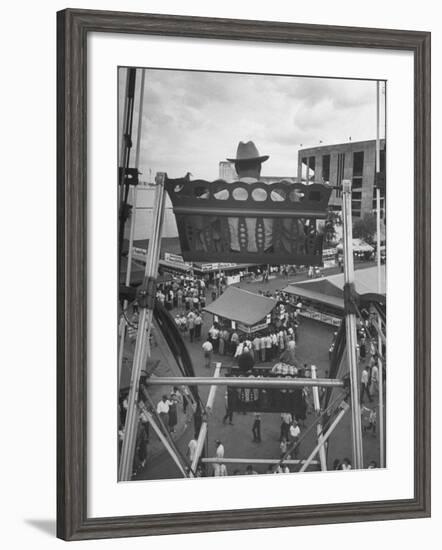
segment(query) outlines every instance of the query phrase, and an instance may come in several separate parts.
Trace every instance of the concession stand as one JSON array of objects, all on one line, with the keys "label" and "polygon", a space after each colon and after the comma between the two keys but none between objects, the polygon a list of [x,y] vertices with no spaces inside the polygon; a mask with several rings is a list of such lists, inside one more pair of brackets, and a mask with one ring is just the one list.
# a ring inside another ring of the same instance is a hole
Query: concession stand
[{"label": "concession stand", "polygon": [[[283,290],[288,294],[301,298],[303,306],[299,313],[299,315],[339,327],[344,314],[344,274],[338,274],[331,276],[289,285]],[[386,286],[385,281],[385,266],[381,267],[381,289],[378,293],[377,268],[373,267],[355,270],[355,289],[359,296],[367,301],[371,300],[376,301],[381,303],[385,303]]]},{"label": "concession stand", "polygon": [[241,289],[234,287],[228,287],[224,293],[216,300],[203,309],[212,314],[215,322],[228,329],[233,329],[249,335],[266,329],[271,322],[273,313],[277,306],[277,302],[274,299],[266,297]]}]

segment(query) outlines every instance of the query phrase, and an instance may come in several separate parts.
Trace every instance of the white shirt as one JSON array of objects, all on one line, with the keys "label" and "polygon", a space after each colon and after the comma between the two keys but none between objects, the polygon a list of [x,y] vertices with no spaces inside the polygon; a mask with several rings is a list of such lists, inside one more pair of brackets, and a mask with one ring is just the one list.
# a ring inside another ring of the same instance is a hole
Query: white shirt
[{"label": "white shirt", "polygon": [[209,352],[213,351],[213,347],[211,343],[208,341],[206,341],[202,346],[202,348],[205,352]]},{"label": "white shirt", "polygon": [[215,452],[216,458],[223,458],[224,456],[224,446],[221,444],[220,443],[216,449],[216,454]]},{"label": "white shirt", "polygon": [[162,399],[157,405],[157,412],[158,414],[162,413],[166,413],[166,415],[169,411],[169,408],[170,402],[167,400],[165,403]]},{"label": "white shirt", "polygon": [[369,376],[367,370],[364,369],[362,372],[361,377],[361,383],[364,384],[368,384],[369,378]]},{"label": "white shirt", "polygon": [[244,343],[240,342],[242,343],[239,343],[235,352],[235,357],[238,357],[242,354],[244,346]]},{"label": "white shirt", "polygon": [[300,433],[300,429],[298,425],[292,425],[290,428],[290,433],[291,437],[296,438],[294,437],[299,437]]},{"label": "white shirt", "polygon": [[188,445],[189,455],[190,461],[194,461],[193,460],[195,456],[195,452],[197,447],[197,442],[195,439],[191,439]]}]

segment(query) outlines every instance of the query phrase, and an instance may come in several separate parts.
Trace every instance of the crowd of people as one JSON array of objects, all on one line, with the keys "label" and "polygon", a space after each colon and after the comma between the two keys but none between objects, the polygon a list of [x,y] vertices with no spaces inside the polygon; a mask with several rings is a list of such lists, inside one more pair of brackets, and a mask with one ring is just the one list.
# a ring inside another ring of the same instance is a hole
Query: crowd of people
[{"label": "crowd of people", "polygon": [[[200,342],[206,368],[213,366],[213,355],[229,357],[229,362],[238,368],[241,375],[256,376],[259,369],[267,368],[273,376],[307,377],[311,375],[310,366],[300,363],[296,351],[299,336],[300,314],[303,307],[302,302],[280,290],[258,290],[259,294],[275,300],[275,308],[271,320],[266,329],[250,334],[239,331],[233,323],[215,322],[206,330],[204,326],[203,310],[207,302],[216,299],[226,289],[226,278],[219,272],[215,277],[188,275],[175,276],[159,285],[156,297],[172,314],[179,329],[192,342]],[[379,392],[379,378],[378,359],[383,350],[378,351],[369,316],[366,322],[361,322],[358,328],[358,354],[360,362],[360,395],[363,431],[376,437],[376,408],[367,406]],[[282,461],[298,458],[306,414],[314,410],[311,389],[304,388],[302,392],[305,409],[302,415],[293,411],[280,413],[281,420],[279,438],[275,444],[275,455],[280,457],[280,463],[269,465],[266,473],[289,473],[291,466]],[[171,392],[163,395],[156,405],[155,412],[163,427],[170,434],[174,434],[182,414],[187,425],[190,420],[187,416],[192,413],[192,403],[184,388],[174,387]],[[214,458],[221,460],[209,466],[199,463],[194,476],[252,475],[257,473],[252,462],[243,468],[224,463],[224,445],[217,439]],[[149,424],[141,408],[135,462],[135,469],[144,467],[149,436]],[[253,411],[250,426],[252,443],[262,443],[262,430],[263,414]],[[352,466],[348,458],[335,460],[334,469],[350,470]],[[233,425],[233,412],[229,407],[226,391],[226,408],[222,423]],[[196,433],[189,443],[187,451],[190,463],[195,455],[197,438]],[[259,272],[263,282],[268,281],[272,268]],[[283,266],[279,269],[280,275],[288,276],[289,270]],[[124,426],[125,407],[122,401],[121,426]],[[122,427],[119,434],[121,441],[124,434]],[[314,277],[318,275],[313,271],[307,276]],[[377,467],[376,463],[371,462],[369,468]],[[249,273],[250,278],[257,277],[256,273]]]}]

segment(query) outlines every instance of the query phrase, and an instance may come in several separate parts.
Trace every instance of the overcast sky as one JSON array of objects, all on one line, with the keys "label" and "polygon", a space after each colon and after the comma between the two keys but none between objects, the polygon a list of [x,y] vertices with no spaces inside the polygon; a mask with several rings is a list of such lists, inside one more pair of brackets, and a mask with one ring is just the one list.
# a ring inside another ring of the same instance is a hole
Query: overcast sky
[{"label": "overcast sky", "polygon": [[[235,157],[238,142],[253,140],[261,153],[271,156],[262,166],[262,176],[297,176],[297,152],[301,147],[347,142],[350,136],[352,141],[376,139],[376,83],[372,81],[238,74],[146,69],[140,160],[141,180],[148,180],[149,172],[166,171],[170,177],[180,177],[191,171],[194,178],[216,179],[218,175],[218,162],[228,157]],[[135,145],[139,104],[139,87],[137,87],[133,137]],[[127,71],[122,68],[119,79],[121,107]],[[140,82],[140,71],[137,71],[138,86]],[[381,104],[385,98],[381,94]],[[381,138],[385,134],[381,128]]]}]

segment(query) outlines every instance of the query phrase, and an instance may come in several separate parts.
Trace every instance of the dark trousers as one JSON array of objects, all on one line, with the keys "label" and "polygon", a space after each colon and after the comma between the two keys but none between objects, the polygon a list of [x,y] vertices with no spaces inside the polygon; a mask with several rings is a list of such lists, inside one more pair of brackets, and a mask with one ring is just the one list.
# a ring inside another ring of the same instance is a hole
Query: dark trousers
[{"label": "dark trousers", "polygon": [[365,393],[366,394],[370,402],[372,402],[372,398],[369,392],[368,385],[363,383],[361,383],[360,400],[361,403],[363,403]]},{"label": "dark trousers", "polygon": [[289,432],[290,426],[288,423],[284,422],[281,423],[280,434],[280,440],[286,439],[287,441],[289,438]]},{"label": "dark trousers", "polygon": [[223,418],[223,423],[227,422],[225,421],[228,420],[229,420],[229,423],[232,424],[233,418],[233,411],[227,408],[226,407],[226,412]]},{"label": "dark trousers", "polygon": [[261,420],[257,419],[255,419],[255,420],[252,427],[253,439],[253,441],[258,442],[262,441],[261,440]]},{"label": "dark trousers", "polygon": [[193,342],[195,337],[195,328],[190,328],[189,330],[190,338],[190,342]]}]

